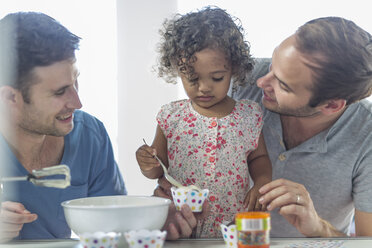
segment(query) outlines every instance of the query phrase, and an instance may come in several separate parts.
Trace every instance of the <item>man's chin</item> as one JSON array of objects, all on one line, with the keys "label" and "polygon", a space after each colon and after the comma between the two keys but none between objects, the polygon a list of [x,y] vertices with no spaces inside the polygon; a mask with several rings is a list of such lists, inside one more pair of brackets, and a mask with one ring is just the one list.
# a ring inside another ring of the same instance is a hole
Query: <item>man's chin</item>
[{"label": "man's chin", "polygon": [[72,133],[73,128],[66,130],[61,132],[60,135],[61,136],[65,136],[69,134],[71,131]]},{"label": "man's chin", "polygon": [[289,111],[286,111],[282,109],[280,109],[277,105],[273,106],[275,104],[270,104],[270,102],[266,101],[264,101],[262,102],[264,107],[271,112],[276,113],[281,115],[292,116],[296,116],[294,115]]},{"label": "man's chin", "polygon": [[278,114],[282,116],[294,117],[301,118],[311,118],[316,116],[320,114],[320,112],[314,112],[297,110],[287,110],[276,108],[269,108],[265,106],[265,108],[271,112]]},{"label": "man's chin", "polygon": [[278,108],[277,107],[276,102],[266,101],[268,100],[263,99],[262,102],[263,106],[268,110],[273,112],[277,112]]},{"label": "man's chin", "polygon": [[54,130],[53,132],[49,133],[49,135],[57,137],[62,137],[67,135],[73,130],[74,126],[73,123],[70,127],[66,128],[66,127]]}]

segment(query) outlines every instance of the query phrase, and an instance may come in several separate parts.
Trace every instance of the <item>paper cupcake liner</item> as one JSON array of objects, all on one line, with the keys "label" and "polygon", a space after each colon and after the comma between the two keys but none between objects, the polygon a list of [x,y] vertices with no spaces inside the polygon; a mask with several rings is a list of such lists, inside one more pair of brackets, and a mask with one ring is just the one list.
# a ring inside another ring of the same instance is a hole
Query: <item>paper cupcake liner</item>
[{"label": "paper cupcake liner", "polygon": [[236,225],[231,225],[227,226],[223,224],[220,225],[222,234],[224,239],[226,248],[237,248],[237,234]]},{"label": "paper cupcake liner", "polygon": [[176,207],[177,210],[180,210],[182,205],[186,204],[190,207],[193,212],[201,212],[202,210],[202,206],[209,193],[209,189],[204,189],[200,192],[196,191],[198,190],[190,189],[185,187],[179,188],[172,187],[171,189],[174,203]]},{"label": "paper cupcake liner", "polygon": [[80,244],[81,244],[83,248],[117,248],[120,236],[120,234],[119,233],[111,232],[106,233],[104,232],[96,232],[94,233],[84,233],[80,235],[79,234],[80,240]]},{"label": "paper cupcake liner", "polygon": [[166,237],[166,231],[154,230],[150,231],[148,230],[140,230],[136,231],[124,232],[124,236],[129,245],[130,248],[162,248]]}]

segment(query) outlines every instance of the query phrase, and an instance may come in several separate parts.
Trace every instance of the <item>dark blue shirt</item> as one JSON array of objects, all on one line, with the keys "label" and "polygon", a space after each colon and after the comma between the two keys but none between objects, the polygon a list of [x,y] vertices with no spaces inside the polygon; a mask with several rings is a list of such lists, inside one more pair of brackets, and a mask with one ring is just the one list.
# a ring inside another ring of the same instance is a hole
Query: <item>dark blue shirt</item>
[{"label": "dark blue shirt", "polygon": [[[61,163],[69,166],[71,171],[71,186],[65,189],[50,188],[37,186],[27,181],[22,182],[4,183],[3,201],[10,201],[19,202],[23,204],[27,210],[38,215],[38,219],[32,223],[24,224],[18,239],[39,239],[70,238],[71,231],[66,222],[61,204],[64,201],[84,197],[108,195],[122,195],[127,194],[126,188],[118,167],[114,159],[112,147],[110,140],[103,124],[99,120],[88,114],[82,111],[75,111],[74,122],[74,129],[65,138],[65,142],[63,156]],[[1,168],[3,177],[10,176],[24,176],[28,174],[27,170],[21,165],[10,149],[2,135],[0,138],[0,154],[2,158]]]}]

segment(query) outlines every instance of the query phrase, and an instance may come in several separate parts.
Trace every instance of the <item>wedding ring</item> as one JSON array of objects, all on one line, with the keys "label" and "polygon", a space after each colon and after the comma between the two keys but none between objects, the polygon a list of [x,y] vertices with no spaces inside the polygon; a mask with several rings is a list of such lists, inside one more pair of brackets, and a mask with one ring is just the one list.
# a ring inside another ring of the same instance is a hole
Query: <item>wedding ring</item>
[{"label": "wedding ring", "polygon": [[300,200],[300,195],[299,194],[295,195],[297,196],[296,200],[296,204],[299,204]]}]

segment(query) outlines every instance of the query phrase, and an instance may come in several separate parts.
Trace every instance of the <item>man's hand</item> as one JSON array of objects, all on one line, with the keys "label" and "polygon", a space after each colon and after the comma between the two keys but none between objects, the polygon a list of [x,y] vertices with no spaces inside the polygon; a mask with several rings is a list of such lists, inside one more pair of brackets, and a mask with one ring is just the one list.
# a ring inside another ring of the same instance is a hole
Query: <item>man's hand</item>
[{"label": "man's hand", "polygon": [[154,195],[157,196],[170,199],[172,200],[172,196],[171,191],[172,184],[171,184],[166,180],[164,176],[163,176],[158,179],[158,185],[154,191]]},{"label": "man's hand", "polygon": [[27,210],[25,208],[21,203],[6,201],[1,204],[0,221],[0,242],[5,242],[10,240],[18,236],[20,231],[25,223],[29,223],[34,221],[37,219],[37,215],[31,213]]},{"label": "man's hand", "polygon": [[[181,238],[186,238],[190,237],[194,228],[196,227],[198,220],[205,218],[209,212],[210,208],[208,201],[206,200],[203,205],[202,212],[200,213],[194,214],[191,210],[189,206],[185,205],[181,206],[181,211],[177,211],[173,201],[170,206],[167,219],[163,229],[167,231],[167,240],[175,240]],[[158,187],[155,189],[154,194],[156,196],[172,199],[170,189],[172,185],[163,177],[158,180]]]},{"label": "man's hand", "polygon": [[318,215],[315,209],[309,193],[303,185],[284,179],[278,179],[267,184],[260,188],[259,191],[262,195],[259,203],[267,205],[267,209],[270,211],[278,208],[281,215],[290,223],[297,228],[299,232],[308,237],[328,236],[324,232],[324,221]]}]

